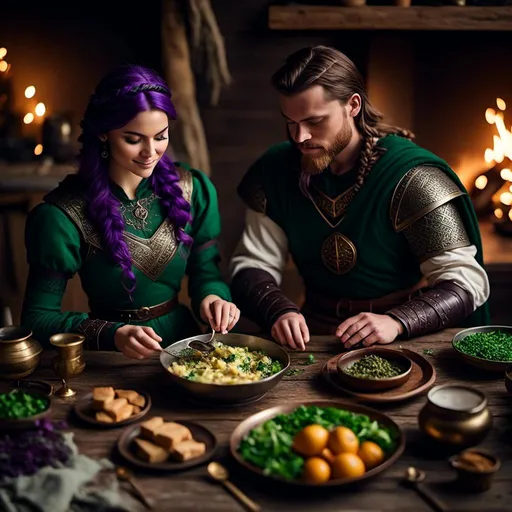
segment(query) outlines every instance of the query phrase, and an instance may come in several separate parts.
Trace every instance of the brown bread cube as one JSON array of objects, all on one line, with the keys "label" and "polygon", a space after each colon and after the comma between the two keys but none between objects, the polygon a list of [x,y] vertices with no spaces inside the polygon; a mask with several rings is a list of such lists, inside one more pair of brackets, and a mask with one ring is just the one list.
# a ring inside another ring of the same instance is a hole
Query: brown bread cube
[{"label": "brown bread cube", "polygon": [[108,423],[113,423],[114,421],[114,419],[106,413],[102,411],[99,411],[98,413],[97,411],[95,416],[97,421]]},{"label": "brown bread cube", "polygon": [[190,440],[192,439],[192,434],[188,428],[180,424],[172,422],[167,422],[158,428],[155,434],[154,441],[157,444],[168,450],[173,450],[176,445],[183,441]]},{"label": "brown bread cube", "polygon": [[135,400],[139,395],[136,391],[132,390],[115,389],[115,393],[118,398],[126,398],[128,402],[133,404],[133,400]]},{"label": "brown bread cube", "polygon": [[104,412],[105,412],[115,419],[117,415],[119,410],[123,408],[128,403],[126,399],[124,398],[119,398],[108,401],[105,405],[104,408]]},{"label": "brown bread cube", "polygon": [[137,394],[138,395],[134,398],[129,400],[130,403],[141,408],[143,408],[145,405],[145,401],[146,403],[144,396]]},{"label": "brown bread cube", "polygon": [[93,389],[92,404],[93,409],[99,411],[103,410],[106,404],[115,398],[114,388],[110,387],[97,387]]},{"label": "brown bread cube", "polygon": [[157,429],[165,423],[162,417],[154,417],[142,423],[141,424],[141,437],[148,440],[153,440]]},{"label": "brown bread cube", "polygon": [[196,440],[187,440],[181,442],[176,445],[171,453],[172,457],[182,462],[199,456],[205,453],[206,449],[205,443],[194,441]]},{"label": "brown bread cube", "polygon": [[133,408],[132,416],[133,415],[135,415],[140,413],[142,409],[139,407],[134,405]]},{"label": "brown bread cube", "polygon": [[132,415],[134,406],[130,404],[127,404],[116,412],[116,421],[122,421],[129,418]]},{"label": "brown bread cube", "polygon": [[139,438],[135,438],[135,442],[137,447],[136,453],[139,458],[148,462],[153,463],[157,463],[164,462],[169,457],[169,452],[161,447],[154,444],[146,440]]}]

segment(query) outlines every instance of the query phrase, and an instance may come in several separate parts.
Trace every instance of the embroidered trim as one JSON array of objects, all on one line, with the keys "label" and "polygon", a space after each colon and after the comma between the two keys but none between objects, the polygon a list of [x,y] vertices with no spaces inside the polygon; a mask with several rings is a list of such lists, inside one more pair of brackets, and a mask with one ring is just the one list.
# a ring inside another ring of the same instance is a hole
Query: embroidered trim
[{"label": "embroidered trim", "polygon": [[100,345],[99,340],[100,334],[102,330],[108,323],[107,321],[96,319],[98,320],[94,320],[86,319],[79,324],[78,329],[86,338],[85,344],[86,346],[85,348],[89,350],[100,350]]}]

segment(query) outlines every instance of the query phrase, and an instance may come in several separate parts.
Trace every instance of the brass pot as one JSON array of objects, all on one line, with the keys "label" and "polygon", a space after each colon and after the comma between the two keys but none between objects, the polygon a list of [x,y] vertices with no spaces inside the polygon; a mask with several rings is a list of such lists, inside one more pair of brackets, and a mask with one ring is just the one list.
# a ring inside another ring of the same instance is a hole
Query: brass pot
[{"label": "brass pot", "polygon": [[19,379],[25,377],[33,372],[39,363],[42,350],[41,344],[32,337],[32,332],[29,328],[22,326],[8,326],[0,328],[0,378],[7,379]]},{"label": "brass pot", "polygon": [[459,447],[474,446],[483,440],[492,426],[492,417],[487,405],[487,399],[484,393],[474,388],[453,384],[446,384],[430,389],[427,402],[420,412],[418,417],[420,429],[427,435],[440,443]]}]

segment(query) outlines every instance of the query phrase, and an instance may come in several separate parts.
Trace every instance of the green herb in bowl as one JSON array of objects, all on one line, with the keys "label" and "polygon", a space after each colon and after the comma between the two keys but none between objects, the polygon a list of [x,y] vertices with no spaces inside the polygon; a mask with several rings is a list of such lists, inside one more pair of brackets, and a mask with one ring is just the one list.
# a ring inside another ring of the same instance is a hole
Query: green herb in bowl
[{"label": "green herb in bowl", "polygon": [[344,369],[344,372],[356,378],[371,379],[380,379],[396,377],[405,371],[397,364],[375,354],[370,354],[368,355],[364,355],[363,357]]},{"label": "green herb in bowl", "polygon": [[21,390],[15,390],[5,393],[0,393],[0,419],[20,419],[29,418],[37,415],[47,410],[49,406],[49,400],[39,395],[37,395]]},{"label": "green herb in bowl", "polygon": [[512,362],[512,335],[499,331],[492,331],[488,332],[479,332],[466,336],[453,344],[458,350],[470,356],[497,362]]}]

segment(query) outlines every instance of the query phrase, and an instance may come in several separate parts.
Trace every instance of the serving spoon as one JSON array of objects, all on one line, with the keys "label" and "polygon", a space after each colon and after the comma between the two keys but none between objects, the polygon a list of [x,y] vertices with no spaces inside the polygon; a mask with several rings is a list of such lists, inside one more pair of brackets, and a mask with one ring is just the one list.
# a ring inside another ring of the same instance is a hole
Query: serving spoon
[{"label": "serving spoon", "polygon": [[260,506],[253,501],[232,483],[228,480],[229,476],[229,472],[224,466],[217,462],[212,462],[208,464],[207,469],[208,474],[216,481],[221,483],[244,505],[252,512],[258,512],[261,510]]},{"label": "serving spoon", "polygon": [[212,343],[215,336],[215,331],[213,328],[210,338],[206,343],[198,339],[192,340],[188,343],[187,348],[191,348],[205,354],[208,354],[215,350],[215,348]]},{"label": "serving spoon", "polygon": [[405,476],[405,483],[416,491],[431,508],[437,512],[445,512],[446,508],[443,503],[420,484],[425,480],[426,476],[425,472],[410,465],[406,471]]},{"label": "serving spoon", "polygon": [[121,466],[117,466],[115,470],[117,477],[121,480],[126,481],[129,483],[139,499],[140,499],[147,508],[151,509],[153,508],[151,502],[147,498],[138,484],[134,481],[132,472],[127,468]]}]

